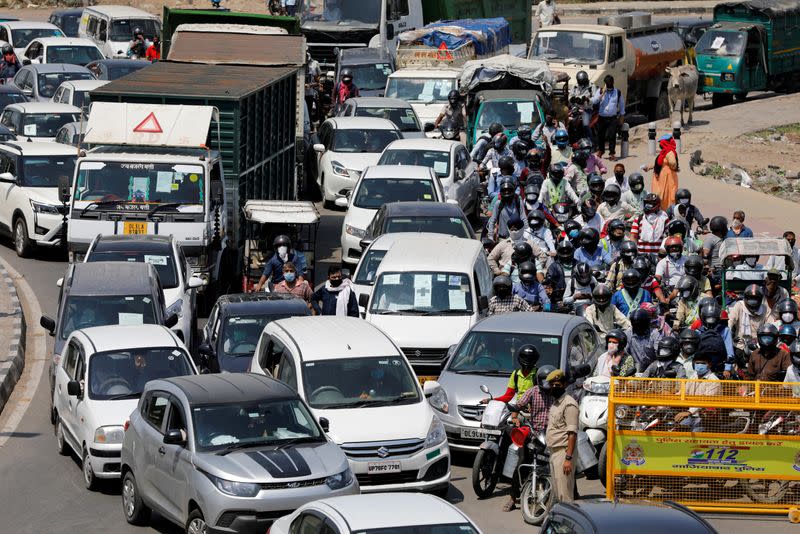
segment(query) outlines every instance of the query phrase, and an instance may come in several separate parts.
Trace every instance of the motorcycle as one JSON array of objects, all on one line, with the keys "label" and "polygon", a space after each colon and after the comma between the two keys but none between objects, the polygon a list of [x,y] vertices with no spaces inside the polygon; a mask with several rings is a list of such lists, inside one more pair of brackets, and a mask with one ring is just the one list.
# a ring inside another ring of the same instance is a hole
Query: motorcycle
[{"label": "motorcycle", "polygon": [[[490,400],[486,406],[481,421],[480,429],[487,434],[475,458],[472,470],[472,487],[477,497],[481,499],[489,497],[493,492],[502,474],[508,450],[511,443],[510,432],[511,423],[509,421],[511,411],[505,402]],[[491,397],[488,386],[480,385],[480,390]]]},{"label": "motorcycle", "polygon": [[[525,523],[537,526],[541,524],[554,504],[554,494],[549,464],[550,454],[546,445],[545,433],[541,432],[534,436],[529,432],[524,447],[528,463],[521,463],[517,468],[517,474],[523,482],[521,486],[520,497],[520,508]],[[522,473],[526,473],[524,479]]]},{"label": "motorcycle", "polygon": [[594,376],[586,379],[583,383],[582,387],[585,392],[580,401],[579,407],[580,421],[580,428],[585,431],[598,454],[597,475],[604,487],[606,483],[607,428],[608,418],[608,398],[610,383],[610,378],[602,376]]},{"label": "motorcycle", "polygon": [[439,127],[440,137],[443,139],[453,141],[460,141],[460,131],[457,127],[454,121],[446,119],[440,123]]}]

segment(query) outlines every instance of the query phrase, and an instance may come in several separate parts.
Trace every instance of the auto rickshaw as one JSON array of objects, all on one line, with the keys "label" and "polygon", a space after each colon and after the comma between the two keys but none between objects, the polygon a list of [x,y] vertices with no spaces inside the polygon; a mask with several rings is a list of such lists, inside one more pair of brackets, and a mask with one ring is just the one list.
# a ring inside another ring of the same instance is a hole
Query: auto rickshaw
[{"label": "auto rickshaw", "polygon": [[[720,261],[722,265],[720,276],[722,288],[721,295],[723,308],[731,302],[739,299],[747,286],[754,283],[762,284],[770,268],[775,268],[781,272],[780,286],[785,288],[791,295],[792,283],[793,261],[791,248],[786,240],[782,238],[727,238],[722,243],[719,252]],[[753,268],[743,261],[749,257],[757,257],[757,262]],[[783,261],[769,262],[770,257],[782,257]],[[737,266],[739,258],[743,262]]]}]

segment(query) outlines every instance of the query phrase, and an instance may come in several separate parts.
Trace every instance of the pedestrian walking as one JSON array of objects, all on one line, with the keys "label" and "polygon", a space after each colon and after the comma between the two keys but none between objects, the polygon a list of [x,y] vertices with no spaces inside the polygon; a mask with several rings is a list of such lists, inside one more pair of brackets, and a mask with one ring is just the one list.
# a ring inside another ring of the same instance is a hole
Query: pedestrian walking
[{"label": "pedestrian walking", "polygon": [[652,183],[650,192],[658,195],[661,200],[661,209],[665,211],[669,208],[671,201],[675,196],[679,186],[679,181],[678,176],[679,166],[677,156],[677,146],[672,134],[666,134],[659,139],[660,152],[657,156],[653,165],[642,167],[646,171],[653,171]]}]

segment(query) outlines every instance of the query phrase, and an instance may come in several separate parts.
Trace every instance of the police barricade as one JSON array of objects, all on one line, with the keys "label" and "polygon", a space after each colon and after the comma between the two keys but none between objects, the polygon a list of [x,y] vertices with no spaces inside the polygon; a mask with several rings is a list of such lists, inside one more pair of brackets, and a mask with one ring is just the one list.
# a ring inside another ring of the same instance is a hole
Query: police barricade
[{"label": "police barricade", "polygon": [[608,498],[663,500],[676,501],[698,511],[768,513],[796,515],[800,496],[800,383],[789,383],[674,379],[614,378],[609,394],[608,441],[606,474]]}]

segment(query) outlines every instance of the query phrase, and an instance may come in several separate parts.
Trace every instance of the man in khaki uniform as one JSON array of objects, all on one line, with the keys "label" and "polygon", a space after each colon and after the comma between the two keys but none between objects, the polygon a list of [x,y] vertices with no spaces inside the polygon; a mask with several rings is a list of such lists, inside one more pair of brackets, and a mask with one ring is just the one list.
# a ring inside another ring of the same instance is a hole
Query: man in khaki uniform
[{"label": "man in khaki uniform", "polygon": [[573,492],[575,481],[575,477],[573,457],[576,447],[579,416],[579,408],[577,403],[571,396],[566,394],[566,377],[564,372],[559,369],[551,372],[547,377],[547,381],[550,385],[552,397],[555,399],[549,411],[548,424],[546,431],[546,442],[550,452],[550,467],[555,497],[557,502],[568,502],[573,501]]}]

